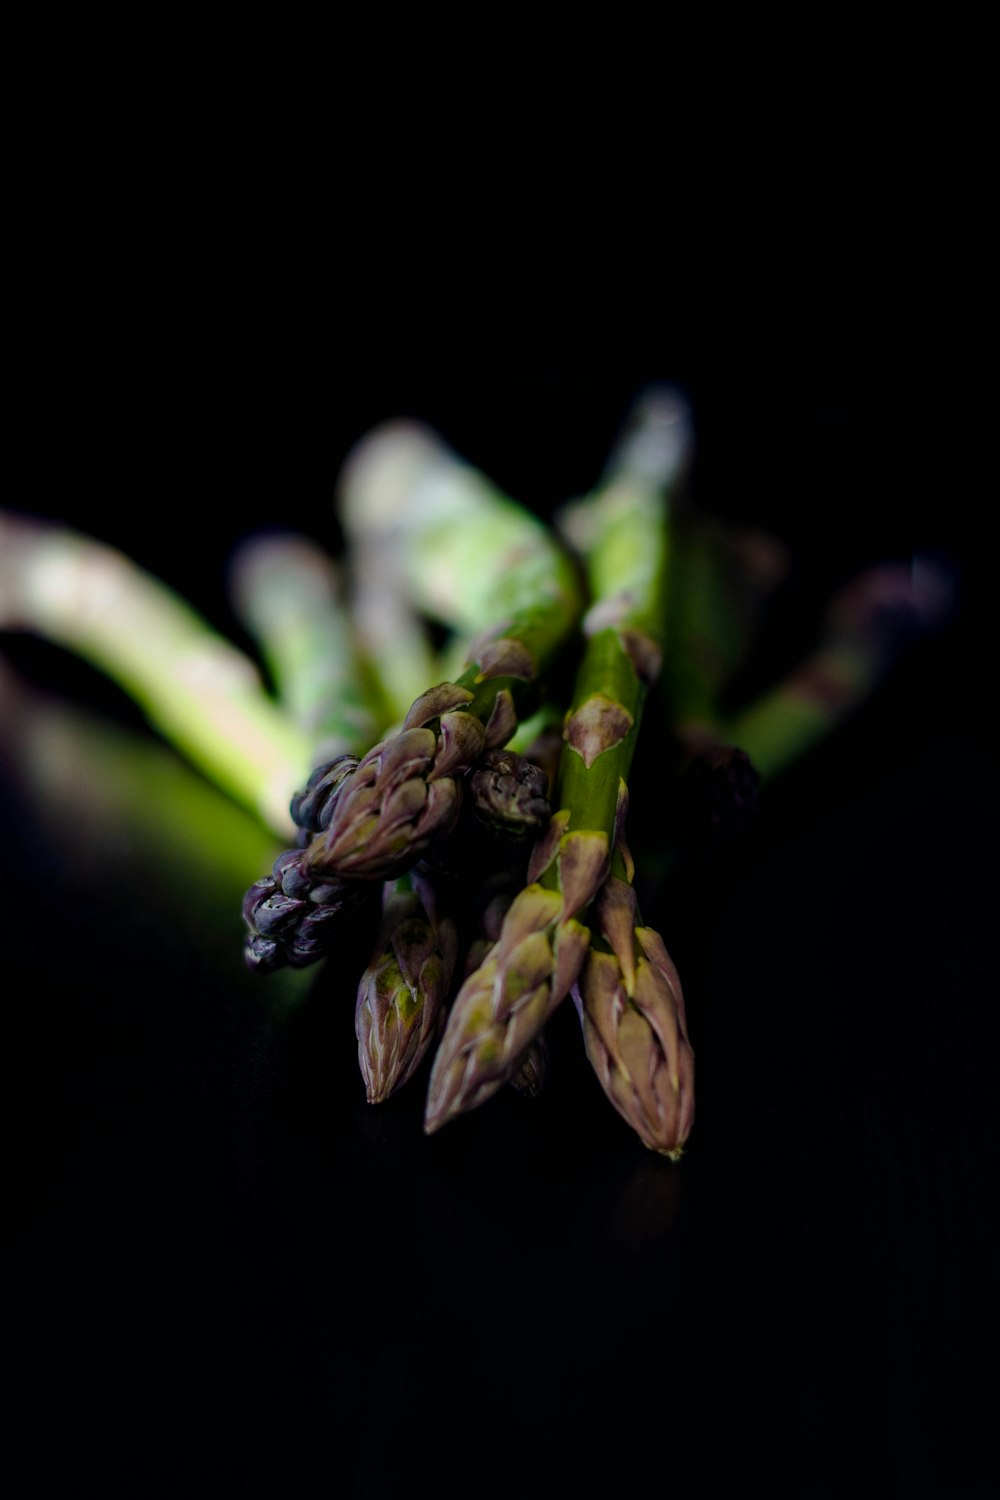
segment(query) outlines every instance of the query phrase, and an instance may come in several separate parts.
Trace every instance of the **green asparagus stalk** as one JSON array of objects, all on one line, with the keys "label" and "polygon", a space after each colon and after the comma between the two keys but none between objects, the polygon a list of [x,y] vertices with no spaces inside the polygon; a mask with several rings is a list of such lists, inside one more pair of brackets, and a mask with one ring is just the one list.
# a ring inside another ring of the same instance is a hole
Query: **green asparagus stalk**
[{"label": "green asparagus stalk", "polygon": [[846,722],[873,694],[895,664],[918,638],[939,628],[951,612],[953,577],[942,564],[916,558],[912,564],[883,563],[862,571],[841,588],[827,604],[814,647],[791,672],[735,711],[724,712],[716,684],[703,684],[704,713],[675,723],[679,772],[676,779],[674,829],[679,838],[706,849],[706,840],[744,833],[755,815],[760,791]]},{"label": "green asparagus stalk", "polygon": [[360,442],[342,468],[337,485],[338,515],[351,559],[349,601],[362,656],[385,709],[387,727],[402,719],[416,694],[438,676],[426,622],[412,598],[407,581],[406,556],[385,519],[381,441],[378,429]]},{"label": "green asparagus stalk", "polygon": [[333,558],[312,539],[296,533],[274,530],[245,537],[231,556],[228,582],[235,613],[255,642],[275,686],[279,704],[308,738],[314,763],[326,762],[342,752],[362,752],[390,722],[390,717],[379,718],[369,695],[364,691],[361,665],[341,572]]},{"label": "green asparagus stalk", "polygon": [[648,688],[658,673],[661,659],[667,554],[666,510],[671,486],[623,464],[620,471],[575,516],[571,528],[585,552],[592,603],[584,622],[586,641],[565,723],[550,825],[533,850],[526,885],[507,910],[498,940],[482,963],[465,980],[451,1008],[432,1068],[424,1121],[428,1134],[486,1100],[514,1075],[526,1053],[578,978],[590,939],[585,913],[610,872],[611,853],[621,832],[628,777]]},{"label": "green asparagus stalk", "polygon": [[[594,491],[566,504],[557,511],[554,525],[576,552],[585,559],[593,590],[600,594],[600,560],[595,553],[599,542],[607,540],[609,519],[617,512],[627,512],[639,497],[662,511],[661,521],[667,525],[682,493],[694,453],[694,434],[691,408],[682,391],[669,385],[655,383],[641,390],[627,413]],[[618,569],[613,562],[606,571],[613,576]],[[657,564],[655,548],[652,563]]]},{"label": "green asparagus stalk", "polygon": [[789,561],[786,548],[777,539],[751,528],[731,526],[688,505],[676,505],[671,512],[671,562],[664,662],[660,686],[668,701],[670,718],[682,739],[711,735],[718,721],[720,696],[751,652],[767,604],[786,573]]},{"label": "green asparagus stalk", "polygon": [[289,831],[288,795],[307,773],[311,759],[308,736],[284,714],[265,691],[256,664],[217,632],[188,603],[117,550],[53,523],[0,511],[0,627],[34,633],[76,653],[109,676],[142,708],[150,722],[209,778],[278,833]]},{"label": "green asparagus stalk", "polygon": [[[162,739],[65,697],[33,687],[23,675],[8,668],[0,652],[0,763],[22,790],[24,818],[61,866],[50,899],[52,941],[58,940],[62,902],[68,881],[85,896],[94,922],[117,922],[124,956],[135,951],[133,902],[126,904],[117,915],[109,892],[135,888],[135,900],[144,909],[138,920],[154,963],[159,945],[197,948],[202,962],[207,954],[239,992],[241,979],[232,969],[233,923],[246,873],[273,858],[274,835],[256,814],[241,806]],[[303,977],[288,968],[269,990],[268,1005],[294,1005],[304,997]],[[197,1026],[194,1010],[204,997],[177,995],[179,1012]],[[10,847],[6,847],[8,872],[14,874]]]},{"label": "green asparagus stalk", "polygon": [[940,626],[952,610],[952,578],[941,565],[917,559],[910,565],[889,562],[867,569],[838,591],[827,607],[817,645],[790,674],[728,718],[718,716],[717,739],[745,750],[763,781],[771,781],[832,732],[868,700],[901,654],[917,637]]},{"label": "green asparagus stalk", "polygon": [[[669,700],[671,722],[710,734],[717,721],[719,695],[750,652],[766,604],[788,569],[788,551],[779,540],[756,529],[731,525],[699,510],[684,493],[694,449],[693,416],[683,393],[667,385],[653,385],[639,393],[611,454],[596,492],[562,508],[555,519],[561,531],[594,568],[596,547],[609,509],[616,504],[627,505],[634,489],[658,490],[669,496],[662,521],[669,533],[668,578],[664,594],[664,653],[658,684]],[[605,569],[612,574],[618,565],[609,557]]]},{"label": "green asparagus stalk", "polygon": [[[343,528],[355,547],[366,545],[394,559],[395,575],[415,608],[472,642],[500,622],[517,620],[519,635],[534,620],[533,630],[549,637],[553,610],[560,621],[579,610],[579,586],[570,557],[550,529],[537,515],[496,489],[477,468],[460,458],[431,428],[412,421],[390,421],[374,429],[353,449],[341,473],[338,496]],[[534,655],[544,642],[525,642]],[[466,662],[475,654],[467,649]]]},{"label": "green asparagus stalk", "polygon": [[426,622],[411,602],[396,558],[391,550],[362,536],[351,541],[350,605],[365,673],[379,706],[384,729],[397,725],[424,684],[435,680],[439,673]]}]

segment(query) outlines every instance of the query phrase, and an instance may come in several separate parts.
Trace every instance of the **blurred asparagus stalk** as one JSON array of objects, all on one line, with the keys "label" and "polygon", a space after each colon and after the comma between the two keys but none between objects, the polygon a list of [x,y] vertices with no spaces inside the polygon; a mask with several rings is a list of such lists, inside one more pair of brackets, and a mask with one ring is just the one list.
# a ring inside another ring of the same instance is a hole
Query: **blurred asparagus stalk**
[{"label": "blurred asparagus stalk", "polygon": [[267,694],[255,663],[216,631],[176,593],[112,547],[53,523],[0,511],[0,627],[33,633],[75,652],[113,679],[142,709],[152,724],[206,775],[279,834],[287,834],[290,824],[288,806],[289,791],[309,772],[310,739]]},{"label": "blurred asparagus stalk", "polygon": [[438,676],[426,621],[414,601],[408,582],[405,549],[399,545],[398,528],[386,511],[390,501],[401,509],[406,500],[400,495],[393,502],[394,486],[399,482],[393,424],[365,436],[353,450],[338,477],[336,497],[337,512],[351,559],[349,602],[363,661],[384,709],[383,730],[403,719],[415,696]]},{"label": "blurred asparagus stalk", "polygon": [[[726,710],[721,702],[728,675],[703,672],[700,686],[695,685],[699,672],[692,656],[687,680],[693,689],[677,706],[698,704],[689,717],[679,712],[670,722],[677,747],[677,769],[672,810],[677,836],[704,845],[706,837],[744,832],[757,811],[759,789],[771,783],[851,718],[872,697],[893,666],[918,638],[939,629],[951,613],[954,586],[951,572],[940,563],[917,558],[912,563],[884,562],[860,572],[827,602],[813,647],[790,672],[736,710]],[[711,650],[701,660],[713,660]]]},{"label": "blurred asparagus stalk", "polygon": [[[424,423],[393,419],[377,426],[354,446],[337,483],[338,516],[349,545],[354,588],[352,608],[381,680],[398,684],[397,694],[409,692],[399,714],[403,718],[417,689],[435,677],[423,631],[425,617],[446,628],[449,635],[436,657],[439,678],[450,680],[460,677],[481,634],[509,613],[522,614],[536,593],[544,601],[552,587],[569,588],[572,548],[563,548],[551,529],[527,508],[504,494]],[[518,723],[508,746],[522,753],[554,713],[548,698],[537,712]],[[553,569],[553,552],[562,553]]]},{"label": "blurred asparagus stalk", "polygon": [[669,518],[671,546],[664,658],[660,687],[666,697],[672,722],[694,737],[701,731],[711,731],[717,721],[720,697],[751,652],[766,607],[790,567],[787,549],[777,539],[750,528],[736,528],[704,514],[691,505],[674,505]]},{"label": "blurred asparagus stalk", "polygon": [[328,553],[310,538],[297,533],[274,530],[255,534],[240,541],[230,560],[228,584],[235,614],[254,640],[275,687],[279,704],[308,738],[314,763],[326,762],[344,751],[361,755],[391,720],[380,717],[370,694],[365,692],[354,621],[345,596],[341,571]]},{"label": "blurred asparagus stalk", "polygon": [[374,428],[349,454],[340,478],[338,496],[342,525],[354,548],[369,547],[392,560],[394,572],[415,610],[456,631],[471,644],[489,627],[502,637],[505,623],[517,618],[519,635],[533,655],[544,654],[554,620],[579,613],[579,585],[570,556],[542,519],[497,489],[479,470],[459,457],[432,429],[414,421],[391,421]]},{"label": "blurred asparagus stalk", "polygon": [[[238,988],[241,976],[233,964],[240,895],[248,869],[271,858],[275,837],[257,815],[239,804],[161,739],[74,700],[38,688],[8,667],[0,652],[0,764],[18,786],[25,826],[53,853],[43,892],[52,912],[52,940],[61,932],[60,911],[70,885],[93,912],[93,922],[115,920],[108,892],[135,889],[142,911],[137,923],[154,945],[200,948]],[[122,951],[135,953],[134,913],[126,909],[120,914]],[[298,977],[288,973],[272,990],[272,999],[298,997],[303,993]],[[13,872],[11,846],[5,846],[8,868]],[[202,997],[189,996],[193,1011]]]},{"label": "blurred asparagus stalk", "polygon": [[912,564],[886,563],[869,568],[845,585],[827,605],[816,646],[791,673],[737,712],[716,720],[716,738],[744,749],[763,780],[771,781],[850,717],[872,695],[898,657],[919,636],[942,625],[954,602],[951,576],[941,565],[915,558]]}]

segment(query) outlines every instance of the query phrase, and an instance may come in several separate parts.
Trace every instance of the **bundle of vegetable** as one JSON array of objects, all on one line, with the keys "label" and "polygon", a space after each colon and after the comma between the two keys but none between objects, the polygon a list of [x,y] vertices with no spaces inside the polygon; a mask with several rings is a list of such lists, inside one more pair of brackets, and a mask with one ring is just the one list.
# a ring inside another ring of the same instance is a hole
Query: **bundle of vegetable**
[{"label": "bundle of vegetable", "polygon": [[[585,639],[563,731],[564,744],[556,773],[551,823],[531,854],[526,885],[510,905],[496,943],[465,981],[452,1006],[430,1078],[425,1125],[430,1133],[458,1114],[483,1102],[516,1072],[557,1005],[573,990],[587,1020],[587,1039],[597,1035],[591,1015],[609,1016],[601,1032],[607,1043],[599,1058],[595,1043],[587,1048],[608,1094],[650,1146],[675,1154],[690,1128],[691,1111],[678,1112],[667,1099],[641,1116],[632,1104],[651,1104],[645,1081],[662,1072],[676,1095],[682,1086],[676,1046],[668,1069],[658,1066],[666,1024],[645,1028],[638,1046],[630,1018],[652,1014],[651,998],[683,1028],[681,992],[651,984],[648,960],[623,966],[614,1004],[607,995],[604,961],[615,962],[599,916],[596,933],[590,926],[589,908],[610,877],[612,852],[623,843],[628,779],[648,688],[658,675],[662,653],[669,499],[690,445],[690,425],[684,404],[664,394],[650,392],[612,458],[600,490],[564,519],[586,560],[590,607],[584,622]],[[692,1055],[684,1037],[684,1083],[691,1095]]]},{"label": "bundle of vegetable", "polygon": [[[583,1050],[611,1103],[647,1148],[676,1159],[693,1126],[694,1068],[681,983],[660,935],[642,921],[628,836],[629,780],[644,715],[653,701],[668,729],[655,740],[659,781],[676,788],[670,815],[698,802],[743,826],[760,784],[777,775],[869,696],[912,636],[946,616],[949,582],[937,568],[889,564],[862,575],[831,602],[824,627],[793,672],[734,713],[724,706],[727,685],[755,642],[762,608],[786,561],[774,540],[720,526],[683,497],[691,440],[690,412],[673,390],[644,390],[594,492],[562,508],[551,525],[502,494],[431,431],[412,422],[384,424],[359,443],[342,471],[338,500],[345,556],[335,560],[313,539],[278,532],[247,539],[234,556],[230,596],[265,670],[121,554],[44,522],[0,514],[0,628],[35,631],[87,657],[129,691],[164,735],[280,839],[271,869],[248,887],[243,905],[246,962],[261,974],[323,962],[363,908],[373,919],[370,964],[353,977],[359,1064],[368,1101],[377,1105],[427,1072],[425,1130],[431,1134],[508,1086],[529,1098],[543,1088],[550,1065],[546,1023],[568,995],[581,1021]],[[679,830],[642,807],[644,843],[668,848]]]}]

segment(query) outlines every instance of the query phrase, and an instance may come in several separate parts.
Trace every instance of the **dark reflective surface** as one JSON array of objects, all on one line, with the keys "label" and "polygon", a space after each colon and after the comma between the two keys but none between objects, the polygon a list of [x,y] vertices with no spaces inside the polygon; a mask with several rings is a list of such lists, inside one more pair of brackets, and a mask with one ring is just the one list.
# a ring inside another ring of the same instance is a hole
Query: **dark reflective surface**
[{"label": "dark reflective surface", "polygon": [[[205,1478],[234,1485],[263,1479],[289,1493],[400,1494],[426,1483],[438,1494],[547,1493],[577,1487],[688,1494],[750,1482],[786,1494],[959,1492],[995,1478],[995,1245],[988,1212],[995,1197],[995,759],[983,722],[967,709],[981,622],[967,605],[950,631],[914,650],[869,710],[766,793],[753,832],[729,847],[691,850],[664,878],[652,911],[684,978],[698,1063],[698,1115],[688,1154],[677,1167],[648,1154],[609,1107],[586,1063],[570,1005],[553,1019],[551,1082],[535,1102],[507,1093],[427,1140],[421,1130],[423,1076],[382,1108],[367,1107],[353,1047],[353,983],[366,956],[363,930],[345,937],[343,968],[263,981],[242,970],[240,896],[277,848],[158,744],[120,701],[57,654],[6,641],[2,704],[2,831],[9,906],[5,985],[14,1247],[10,1281],[19,1425],[39,1476],[89,1473],[144,1493]],[[513,487],[530,469],[527,436],[503,466],[499,431],[456,418],[452,439]],[[565,473],[546,447],[538,498],[587,483],[586,465]],[[656,798],[655,756],[636,766],[637,796]],[[207,560],[189,582],[223,614]],[[780,499],[788,529],[803,536],[787,471]],[[825,581],[817,545],[802,590]],[[737,479],[710,449],[705,475]],[[209,538],[217,556],[232,510]],[[789,618],[807,619],[802,598],[789,599]],[[846,545],[824,567],[845,567]],[[164,553],[179,574],[183,549]]]}]

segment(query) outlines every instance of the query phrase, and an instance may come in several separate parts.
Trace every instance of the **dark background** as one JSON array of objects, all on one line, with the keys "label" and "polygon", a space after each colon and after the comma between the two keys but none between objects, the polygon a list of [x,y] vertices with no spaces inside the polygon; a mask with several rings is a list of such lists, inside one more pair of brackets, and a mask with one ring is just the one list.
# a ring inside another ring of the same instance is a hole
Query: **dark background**
[{"label": "dark background", "polygon": [[[239,638],[222,586],[229,549],[245,532],[276,521],[333,540],[332,487],[349,446],[384,416],[419,416],[505,489],[542,513],[594,483],[628,403],[648,379],[674,380],[690,395],[698,436],[690,493],[705,508],[787,541],[795,565],[765,624],[751,682],[794,664],[830,591],[867,562],[928,552],[952,568],[958,603],[943,631],[914,645],[872,703],[767,792],[747,838],[681,862],[653,914],[684,977],[699,1072],[698,1116],[687,1156],[675,1167],[648,1154],[609,1107],[587,1067],[568,1005],[555,1017],[550,1087],[533,1103],[504,1096],[425,1140],[418,1085],[376,1111],[365,1105],[351,1031],[355,954],[341,981],[327,964],[298,1006],[278,1006],[240,964],[239,896],[261,869],[222,870],[189,830],[165,861],[146,831],[65,798],[55,814],[25,770],[25,725],[66,709],[69,748],[108,721],[133,738],[158,790],[182,774],[120,693],[54,647],[0,636],[7,673],[1,813],[10,920],[5,986],[14,1250],[9,1282],[20,1427],[39,1472],[84,1473],[145,1492],[199,1478],[381,1496],[426,1483],[447,1494],[542,1493],[576,1484],[697,1493],[756,1477],[774,1494],[983,1493],[995,1475],[995,1245],[988,1212],[994,1198],[996,761],[986,720],[989,570],[975,528],[979,496],[964,461],[978,411],[902,319],[844,293],[751,302],[752,318],[709,310],[704,291],[560,298],[558,327],[537,287],[528,312],[500,278],[442,303],[441,283],[371,276],[306,298],[287,255],[276,291],[259,300],[261,264],[170,274],[64,291],[57,333],[29,362],[22,400],[34,462],[16,503],[121,545]],[[635,770],[655,798],[655,760]]]}]

